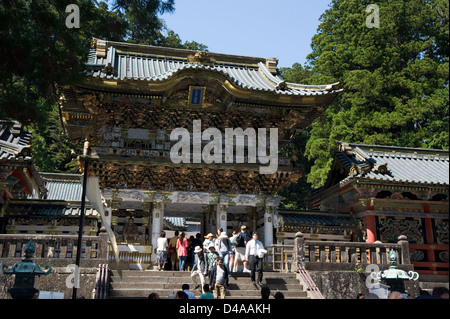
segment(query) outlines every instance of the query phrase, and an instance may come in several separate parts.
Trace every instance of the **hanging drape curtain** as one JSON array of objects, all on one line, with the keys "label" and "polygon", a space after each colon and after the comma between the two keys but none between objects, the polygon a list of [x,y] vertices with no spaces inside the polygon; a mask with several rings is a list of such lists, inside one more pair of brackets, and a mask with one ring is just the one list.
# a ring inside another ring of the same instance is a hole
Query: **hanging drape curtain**
[{"label": "hanging drape curtain", "polygon": [[102,223],[105,227],[111,243],[115,257],[115,260],[117,264],[117,270],[121,278],[122,274],[120,267],[119,252],[116,240],[115,235],[110,225],[106,220],[105,211],[102,200],[99,186],[98,177],[93,176],[89,176],[87,179],[86,192],[86,196],[89,202],[100,215],[102,220]]}]

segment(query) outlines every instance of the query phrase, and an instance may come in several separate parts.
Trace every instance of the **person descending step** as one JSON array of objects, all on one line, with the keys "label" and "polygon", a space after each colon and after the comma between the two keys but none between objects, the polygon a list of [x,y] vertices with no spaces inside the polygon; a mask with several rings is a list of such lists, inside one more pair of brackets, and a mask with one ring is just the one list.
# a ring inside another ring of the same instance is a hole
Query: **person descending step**
[{"label": "person descending step", "polygon": [[215,249],[215,247],[213,243],[211,242],[208,247],[209,254],[208,252],[207,256],[208,272],[209,279],[211,277],[211,273],[214,268],[217,264],[217,261],[219,257],[219,255]]},{"label": "person descending step", "polygon": [[246,246],[245,260],[250,261],[250,267],[252,283],[255,284],[256,273],[258,273],[258,285],[262,285],[263,271],[263,267],[262,263],[264,254],[268,252],[264,249],[262,242],[258,238],[258,233],[254,232],[252,236],[252,240],[249,241]]},{"label": "person descending step", "polygon": [[224,261],[224,265],[227,269],[229,274],[230,273],[230,269],[229,265],[230,255],[232,252],[232,248],[230,242],[226,233],[222,231],[217,240],[217,244],[216,246],[217,252],[218,252],[220,257],[222,257]]},{"label": "person descending step", "polygon": [[213,267],[210,278],[210,289],[213,289],[213,294],[215,299],[225,299],[226,290],[225,290],[228,285],[228,273],[227,269],[223,264],[223,258],[219,257],[217,261],[217,266]]},{"label": "person descending step", "polygon": [[[194,256],[194,262],[192,268],[191,274],[191,278],[195,285],[194,290],[195,290],[201,286],[202,290],[202,294],[206,292],[202,289],[205,284],[205,277],[207,274],[208,269],[207,265],[207,261],[204,255],[203,249],[199,246],[196,246],[194,250],[195,255]],[[200,284],[198,283],[197,278],[198,276],[200,279]]]}]

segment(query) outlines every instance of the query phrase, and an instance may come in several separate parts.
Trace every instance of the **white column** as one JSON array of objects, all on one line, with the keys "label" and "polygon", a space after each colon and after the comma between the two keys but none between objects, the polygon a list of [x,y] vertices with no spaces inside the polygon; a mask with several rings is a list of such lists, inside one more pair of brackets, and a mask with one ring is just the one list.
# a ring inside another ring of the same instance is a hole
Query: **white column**
[{"label": "white column", "polygon": [[154,196],[152,216],[152,227],[151,242],[153,247],[152,260],[152,261],[156,261],[156,255],[154,252],[157,246],[157,240],[163,227],[164,206],[163,197],[161,194],[157,193]]},{"label": "white column", "polygon": [[224,232],[227,232],[227,213],[228,201],[228,197],[224,195],[221,195],[219,199],[217,206],[216,217],[217,215],[217,228],[223,228]]},{"label": "white column", "polygon": [[108,211],[108,216],[106,216],[105,220],[105,224],[106,223],[112,228],[111,222],[112,220],[112,207],[110,202],[109,204],[106,208],[107,213]]},{"label": "white column", "polygon": [[264,245],[267,249],[268,248],[273,244],[273,233],[274,223],[273,219],[275,214],[276,209],[279,204],[279,198],[269,197],[267,197],[265,202],[264,225]]}]

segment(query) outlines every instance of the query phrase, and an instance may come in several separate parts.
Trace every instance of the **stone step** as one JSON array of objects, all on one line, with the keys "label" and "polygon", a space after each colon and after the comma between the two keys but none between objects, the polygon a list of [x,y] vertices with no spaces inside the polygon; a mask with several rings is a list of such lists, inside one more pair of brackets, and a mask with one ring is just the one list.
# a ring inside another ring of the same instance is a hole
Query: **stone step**
[{"label": "stone step", "polygon": [[[135,276],[137,277],[130,276],[121,278],[119,277],[111,277],[111,282],[121,282],[156,283],[175,283],[184,282],[188,283],[193,281],[190,276],[178,277],[167,277],[163,276],[159,277],[143,277]],[[299,281],[295,278],[281,278],[271,277],[267,276],[263,276],[263,282],[267,284],[278,285],[284,285]],[[251,276],[243,277],[237,277],[229,276],[229,283],[236,283],[243,284],[247,283],[247,284],[251,283]],[[207,275],[206,279],[209,280],[208,277]]]},{"label": "stone step", "polygon": [[436,287],[444,287],[449,288],[449,282],[419,282],[419,287],[422,289],[427,290],[431,290]]},{"label": "stone step", "polygon": [[[236,297],[227,295],[224,299],[231,300],[250,300],[261,299],[261,296],[240,296]],[[129,297],[125,296],[110,296],[109,299],[115,299],[119,300],[128,299],[132,300],[137,299],[148,299],[147,295],[143,296],[133,296]],[[285,297],[284,299],[296,300],[301,299],[310,299],[307,297]],[[169,295],[162,294],[158,294],[160,298],[158,299],[168,299]],[[274,299],[273,295],[268,299]],[[195,299],[199,300],[200,298],[196,296]],[[169,299],[174,299],[173,297]]]},{"label": "stone step", "polygon": [[[143,271],[135,270],[122,270],[122,278],[133,277],[163,277],[161,276],[168,277],[190,277],[190,271],[163,271],[147,270]],[[267,272],[264,272],[264,276],[267,276],[279,278],[296,278],[296,274],[294,273]],[[230,276],[238,278],[243,277],[249,277],[251,273],[237,272],[232,272]],[[113,277],[119,277],[117,270],[111,270]]]},{"label": "stone step", "polygon": [[[147,298],[151,292],[157,292],[163,300],[170,294],[174,294],[181,289],[182,284],[186,283],[190,285],[191,291],[195,285],[191,279],[191,275],[189,271],[161,271],[149,270],[145,271],[127,270],[122,271],[122,279],[118,274],[116,270],[112,270],[111,275],[111,282],[109,295],[111,299]],[[286,299],[307,299],[307,294],[303,289],[298,280],[295,273],[264,272],[262,285],[270,288],[273,294],[278,291],[282,292]],[[230,299],[261,299],[260,293],[261,287],[252,283],[249,273],[238,272],[230,274],[229,281],[229,290],[226,297]],[[199,289],[193,291],[198,299],[201,294],[201,290]],[[208,282],[208,276],[205,281]]]},{"label": "stone step", "polygon": [[[162,289],[158,288],[144,289],[135,289],[131,288],[121,289],[114,289],[110,295],[127,295],[132,296],[138,294],[146,296],[152,292],[164,292],[164,294],[176,293],[177,291],[181,290],[181,287],[178,287],[174,289]],[[255,286],[251,289],[243,290],[234,290],[230,288],[227,294],[231,296],[241,296],[254,295],[260,297],[260,292],[261,290],[259,286]],[[306,296],[306,292],[302,291],[280,291],[286,296],[294,297],[297,296]],[[201,290],[199,289],[192,290],[192,288],[190,289],[198,298],[201,294]],[[272,293],[274,293],[281,290],[271,290]]]},{"label": "stone step", "polygon": [[[146,282],[142,283],[138,282],[111,282],[111,288],[115,290],[120,289],[141,289],[145,290],[154,289],[168,289],[177,290],[181,289],[181,285],[184,283],[170,283],[152,282],[154,283]],[[270,284],[266,284],[263,280],[263,285],[269,287],[273,291],[291,291],[298,292],[303,291],[302,286],[298,284],[288,284],[282,285]],[[229,290],[250,290],[254,288],[254,284],[250,283],[241,284],[229,283]],[[195,285],[193,282],[187,282],[192,289]]]},{"label": "stone step", "polygon": [[[128,298],[147,298],[150,293],[154,292],[159,294],[160,298],[167,298],[169,294],[173,294],[182,289],[153,289],[149,290],[137,289],[125,289],[115,290],[115,289],[110,291],[109,298],[111,299]],[[255,287],[254,290],[229,290],[226,294],[226,298],[233,299],[260,299],[261,297],[260,290]],[[307,294],[303,291],[293,292],[295,291],[282,291],[286,299],[307,299]],[[199,299],[201,292],[198,290],[191,290],[194,294],[197,299]],[[271,291],[273,295],[277,291],[272,291]]]}]

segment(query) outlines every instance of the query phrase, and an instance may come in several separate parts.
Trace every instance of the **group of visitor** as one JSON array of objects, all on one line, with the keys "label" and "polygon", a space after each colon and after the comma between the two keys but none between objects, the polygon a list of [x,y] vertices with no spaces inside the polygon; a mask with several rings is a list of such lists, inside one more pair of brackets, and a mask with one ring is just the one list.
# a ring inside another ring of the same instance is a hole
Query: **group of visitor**
[{"label": "group of visitor", "polygon": [[[230,239],[221,227],[217,230],[216,237],[211,232],[205,236],[202,243],[200,233],[187,239],[183,232],[176,231],[173,238],[167,240],[165,231],[162,231],[157,241],[157,258],[158,270],[164,270],[166,265],[170,260],[173,271],[177,262],[179,271],[190,270],[192,280],[196,286],[194,290],[200,287],[205,295],[206,277],[209,277],[209,287],[212,291],[215,299],[224,298],[228,288],[228,278],[231,272],[237,272],[239,268],[239,262],[243,262],[243,267],[242,271],[250,273],[253,284],[256,284],[256,274],[258,274],[258,284],[262,286],[263,270],[262,260],[266,252],[262,243],[258,239],[258,235],[255,231],[250,239],[248,235],[244,224],[239,232],[234,231]],[[250,269],[246,266],[250,263]]]}]

